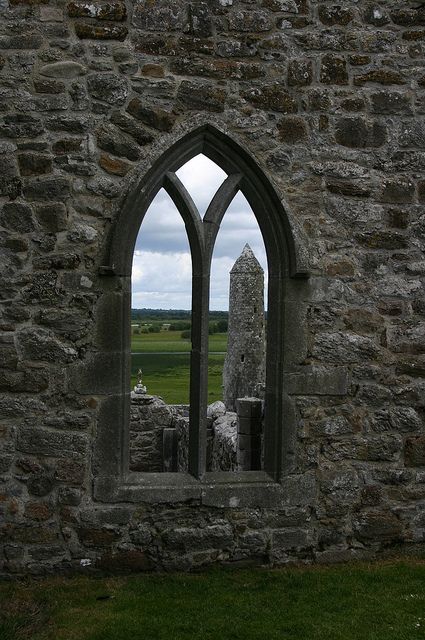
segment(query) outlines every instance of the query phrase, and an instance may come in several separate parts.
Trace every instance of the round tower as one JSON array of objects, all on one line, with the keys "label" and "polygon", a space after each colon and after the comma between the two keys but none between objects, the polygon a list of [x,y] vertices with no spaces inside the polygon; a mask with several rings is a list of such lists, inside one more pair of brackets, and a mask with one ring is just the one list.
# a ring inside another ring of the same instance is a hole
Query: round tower
[{"label": "round tower", "polygon": [[265,327],[264,304],[264,272],[262,268],[248,244],[246,244],[242,252],[230,272],[229,310],[228,333],[228,344],[223,373],[223,400],[227,409],[231,411],[236,411],[236,398],[258,396],[264,387],[265,381]]}]

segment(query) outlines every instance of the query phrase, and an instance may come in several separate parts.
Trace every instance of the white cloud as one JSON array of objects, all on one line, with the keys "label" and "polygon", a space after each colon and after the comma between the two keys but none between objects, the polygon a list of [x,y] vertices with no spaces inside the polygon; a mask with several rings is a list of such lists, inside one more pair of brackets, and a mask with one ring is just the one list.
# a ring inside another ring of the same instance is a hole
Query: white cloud
[{"label": "white cloud", "polygon": [[[191,261],[189,247],[183,221],[175,206],[165,191],[161,190],[152,202],[142,224],[136,243],[132,276],[132,306],[136,308],[145,307],[191,309]],[[243,195],[238,192],[227,211],[222,222],[215,245],[211,270],[210,309],[228,309],[229,272],[246,243],[249,243],[264,270],[267,281],[267,263],[263,239],[254,215]],[[226,175],[219,167],[203,156],[197,156],[176,172],[185,185],[202,215]]]}]

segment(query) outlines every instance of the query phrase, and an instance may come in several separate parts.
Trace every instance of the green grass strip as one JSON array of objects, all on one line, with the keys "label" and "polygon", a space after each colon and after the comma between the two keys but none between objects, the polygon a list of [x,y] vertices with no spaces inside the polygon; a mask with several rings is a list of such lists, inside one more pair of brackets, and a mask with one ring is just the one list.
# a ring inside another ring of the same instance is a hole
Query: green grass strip
[{"label": "green grass strip", "polygon": [[0,584],[0,637],[4,640],[125,640],[131,638],[153,640],[420,640],[425,636],[425,563],[410,560],[372,565],[354,565],[331,567],[290,568],[275,570],[254,569],[236,570],[216,569],[197,574],[147,575],[99,579],[82,576],[70,579],[60,578]]}]

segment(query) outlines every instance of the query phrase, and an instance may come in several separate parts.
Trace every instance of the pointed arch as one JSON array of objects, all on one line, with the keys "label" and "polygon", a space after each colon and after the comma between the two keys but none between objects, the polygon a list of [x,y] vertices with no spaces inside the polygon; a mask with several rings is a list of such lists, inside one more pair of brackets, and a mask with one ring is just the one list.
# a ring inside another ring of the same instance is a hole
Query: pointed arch
[{"label": "pointed arch", "polygon": [[[271,347],[267,352],[264,472],[243,472],[237,482],[242,487],[244,482],[259,482],[270,489],[270,481],[277,482],[284,468],[290,468],[292,430],[286,427],[292,421],[290,403],[284,389],[284,379],[294,358],[288,354],[296,351],[302,341],[302,329],[296,319],[296,292],[290,282],[308,275],[285,208],[268,178],[248,152],[231,138],[208,123],[192,131],[173,144],[153,165],[126,197],[108,238],[100,274],[105,276],[105,295],[98,308],[104,309],[113,302],[116,330],[112,341],[110,326],[98,315],[100,342],[103,346],[102,358],[116,365],[109,384],[112,393],[104,399],[100,410],[94,456],[97,461],[94,469],[96,493],[99,499],[138,501],[140,494],[145,499],[168,502],[173,499],[201,498],[205,490],[205,482],[221,484],[225,481],[205,472],[208,341],[209,284],[212,253],[219,226],[227,207],[238,190],[244,194],[257,220],[266,248],[269,275],[268,296],[270,303],[268,312],[267,341]],[[140,474],[137,483],[128,474],[128,421],[130,402],[130,374],[129,370],[130,334],[129,330],[131,267],[136,238],[147,209],[161,188],[165,189],[177,207],[184,221],[192,255],[192,329],[189,450],[189,474]],[[189,194],[174,172],[201,152],[228,173],[228,177],[219,188],[202,220]],[[256,474],[245,477],[243,473]]]},{"label": "pointed arch", "polygon": [[[191,159],[201,153],[208,157],[219,166],[230,176],[239,176],[238,187],[244,194],[254,213],[268,248],[269,269],[272,274],[277,276],[284,269],[290,277],[308,277],[308,269],[303,260],[285,208],[268,178],[248,152],[229,136],[210,124],[206,124],[185,135],[171,146],[153,165],[139,184],[128,194],[116,220],[108,240],[103,271],[123,276],[131,276],[131,259],[137,234],[149,205],[161,187],[167,188],[168,177]],[[180,191],[186,191],[182,184]],[[189,241],[191,236],[188,229]]]}]

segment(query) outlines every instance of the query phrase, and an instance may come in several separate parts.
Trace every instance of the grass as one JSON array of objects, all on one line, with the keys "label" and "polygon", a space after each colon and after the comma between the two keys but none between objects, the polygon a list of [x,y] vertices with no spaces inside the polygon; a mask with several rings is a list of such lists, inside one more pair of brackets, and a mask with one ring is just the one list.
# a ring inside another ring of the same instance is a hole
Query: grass
[{"label": "grass", "polygon": [[[145,334],[132,336],[131,385],[135,386],[138,368],[143,370],[143,380],[150,394],[161,396],[169,404],[189,404],[190,356],[190,340],[180,339],[180,334],[176,332],[162,332],[158,334]],[[210,353],[208,364],[208,403],[213,402],[222,398],[222,372],[224,361],[224,353]],[[227,347],[227,334],[214,334],[210,336],[209,347],[210,352],[225,352]]]},{"label": "grass", "polygon": [[[131,345],[132,352],[190,352],[191,347],[191,343],[189,339],[184,339],[180,337],[180,332],[171,332],[165,331],[160,333],[136,334],[132,334]],[[225,352],[227,348],[227,333],[218,333],[209,336],[209,350],[214,351]]]},{"label": "grass", "polygon": [[420,561],[409,560],[372,565],[352,565],[332,567],[290,568],[278,570],[237,570],[215,569],[201,574],[145,575],[115,578],[92,578],[81,576],[71,579],[59,578],[0,584],[0,637],[5,640],[126,640],[130,638],[152,640],[323,640],[423,640],[425,631],[425,564]]}]

